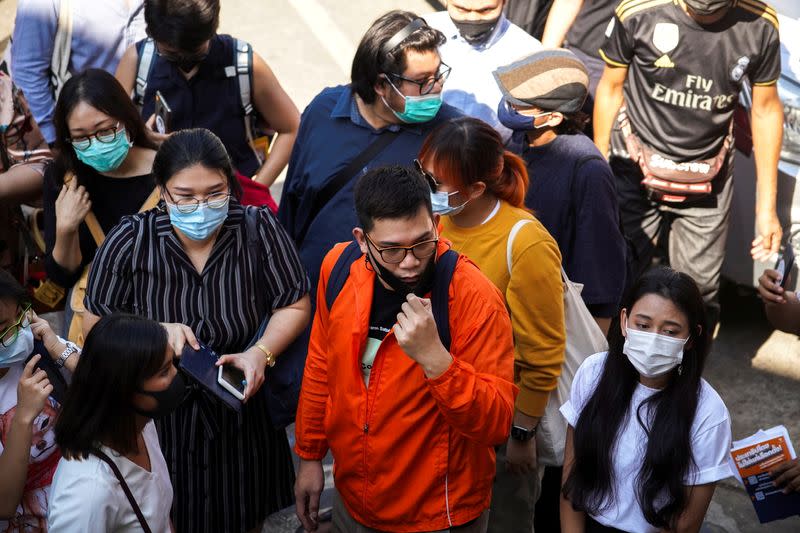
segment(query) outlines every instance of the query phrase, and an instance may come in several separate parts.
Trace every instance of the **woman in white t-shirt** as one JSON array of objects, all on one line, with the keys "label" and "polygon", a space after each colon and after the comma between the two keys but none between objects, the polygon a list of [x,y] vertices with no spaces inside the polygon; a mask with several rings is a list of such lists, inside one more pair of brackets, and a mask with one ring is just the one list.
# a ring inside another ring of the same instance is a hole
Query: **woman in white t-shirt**
[{"label": "woman in white t-shirt", "polygon": [[166,330],[156,322],[132,315],[116,314],[103,317],[87,336],[83,352],[76,368],[55,429],[57,442],[63,454],[53,478],[48,516],[49,532],[54,533],[151,531],[161,533],[172,531],[169,516],[173,496],[171,483],[152,420],[170,412],[182,401],[186,390],[184,382],[173,362],[175,355],[169,344]]},{"label": "woman in white t-shirt", "polygon": [[570,400],[560,408],[569,424],[565,454],[561,507],[561,526],[564,533],[614,531],[646,533],[663,531],[699,531],[717,482],[731,475],[728,464],[731,435],[729,414],[721,398],[701,376],[710,347],[710,339],[702,297],[693,278],[662,266],[649,271],[633,286],[621,312],[621,325],[609,333],[609,352],[592,355],[582,364],[574,378]]}]

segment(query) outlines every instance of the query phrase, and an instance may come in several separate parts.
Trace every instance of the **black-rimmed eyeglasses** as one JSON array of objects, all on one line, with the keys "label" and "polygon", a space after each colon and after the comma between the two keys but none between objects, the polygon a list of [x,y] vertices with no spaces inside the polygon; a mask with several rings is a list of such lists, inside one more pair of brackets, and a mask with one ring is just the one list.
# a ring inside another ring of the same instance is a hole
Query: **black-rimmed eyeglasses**
[{"label": "black-rimmed eyeglasses", "polygon": [[370,239],[369,235],[365,234],[367,242],[378,252],[385,263],[394,264],[399,264],[404,260],[409,250],[419,260],[425,259],[433,255],[437,249],[438,239],[433,239],[420,242],[410,246],[393,246],[380,248]]},{"label": "black-rimmed eyeglasses", "polygon": [[451,71],[451,67],[442,62],[436,75],[420,81],[407,78],[399,74],[391,73],[386,75],[392,78],[401,80],[419,86],[419,95],[422,96],[431,93],[438,84],[443,84],[448,77]]},{"label": "black-rimmed eyeglasses", "polygon": [[126,132],[124,126],[121,127],[119,121],[115,125],[107,128],[100,129],[94,133],[83,136],[72,137],[67,139],[75,149],[81,150],[85,150],[89,148],[93,138],[99,142],[105,144],[109,144],[114,142],[118,134]]}]

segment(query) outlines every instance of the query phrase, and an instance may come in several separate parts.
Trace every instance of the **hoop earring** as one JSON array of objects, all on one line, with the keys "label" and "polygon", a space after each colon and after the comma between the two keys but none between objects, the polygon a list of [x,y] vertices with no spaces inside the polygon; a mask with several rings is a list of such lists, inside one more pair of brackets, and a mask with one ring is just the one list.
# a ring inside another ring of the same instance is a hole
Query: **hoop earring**
[{"label": "hoop earring", "polygon": [[374,271],[374,269],[369,260],[369,257],[366,253],[364,257],[366,269],[369,271]]}]

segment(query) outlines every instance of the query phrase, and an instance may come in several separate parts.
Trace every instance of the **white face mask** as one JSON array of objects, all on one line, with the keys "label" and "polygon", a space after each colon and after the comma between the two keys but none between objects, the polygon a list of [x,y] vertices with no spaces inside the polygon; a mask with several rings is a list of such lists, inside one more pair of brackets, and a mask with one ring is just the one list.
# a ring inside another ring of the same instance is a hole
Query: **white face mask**
[{"label": "white face mask", "polygon": [[662,375],[674,369],[682,362],[683,354],[683,349],[689,338],[682,339],[628,328],[626,323],[627,334],[623,348],[623,352],[637,371],[643,376],[650,378]]}]

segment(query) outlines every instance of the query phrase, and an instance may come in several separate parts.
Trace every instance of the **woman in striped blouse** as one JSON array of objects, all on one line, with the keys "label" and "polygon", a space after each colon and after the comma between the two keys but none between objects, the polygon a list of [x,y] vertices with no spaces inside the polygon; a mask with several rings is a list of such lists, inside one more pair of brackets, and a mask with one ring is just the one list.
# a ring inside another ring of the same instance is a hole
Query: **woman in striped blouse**
[{"label": "woman in striped blouse", "polygon": [[[181,354],[186,343],[196,348],[201,341],[244,371],[246,379],[245,404],[240,415],[233,414],[202,391],[195,388],[176,412],[157,421],[159,436],[174,487],[173,521],[178,531],[207,532],[259,531],[266,515],[292,503],[293,468],[285,432],[271,425],[264,394],[255,394],[264,381],[265,368],[303,331],[310,317],[309,283],[293,244],[267,208],[257,210],[257,247],[249,246],[247,215],[238,200],[240,190],[228,155],[221,141],[208,130],[194,129],[175,133],[162,145],[153,163],[153,173],[163,199],[158,208],[122,219],[98,251],[87,288],[85,330],[89,330],[99,316],[121,311],[145,316],[163,323],[176,354]],[[255,344],[251,342],[268,316],[268,326]]]}]

